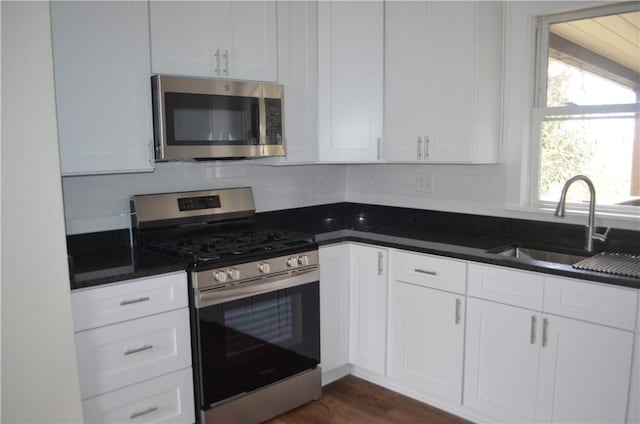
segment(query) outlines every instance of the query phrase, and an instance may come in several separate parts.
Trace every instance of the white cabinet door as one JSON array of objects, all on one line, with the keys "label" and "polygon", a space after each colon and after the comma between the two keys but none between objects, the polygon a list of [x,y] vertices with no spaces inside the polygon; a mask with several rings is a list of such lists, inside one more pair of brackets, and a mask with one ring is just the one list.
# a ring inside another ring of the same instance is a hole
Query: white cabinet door
[{"label": "white cabinet door", "polygon": [[227,76],[237,79],[272,81],[278,80],[277,57],[277,20],[276,1],[228,1],[218,3],[221,10],[219,25],[223,28],[221,40],[223,76]]},{"label": "white cabinet door", "polygon": [[503,6],[497,2],[419,2],[387,2],[385,21],[385,70],[385,158],[390,161],[429,162],[496,162],[500,132],[502,33]]},{"label": "white cabinet door", "polygon": [[269,161],[274,162],[286,163],[315,162],[317,158],[317,123],[318,73],[317,40],[317,1],[280,1],[277,3],[278,15],[278,82],[284,86],[285,127],[284,131],[286,152],[286,158],[270,158]]},{"label": "white cabinet door", "polygon": [[541,322],[541,314],[537,312],[473,298],[468,298],[467,305],[464,396],[463,405],[472,410],[501,421],[514,422],[534,422],[536,407],[536,391],[538,375],[539,341]]},{"label": "white cabinet door", "polygon": [[375,161],[381,159],[383,104],[383,2],[360,1],[356,2],[327,2],[318,3],[319,107],[318,127],[319,131],[319,160],[329,162]]},{"label": "white cabinet door", "polygon": [[631,424],[640,424],[640,333],[637,333],[635,339],[634,359],[633,361],[631,379],[631,386],[629,396],[629,401],[627,417],[627,422]]},{"label": "white cabinet door", "polygon": [[151,1],[149,5],[151,26],[151,49],[152,71],[156,73],[271,81],[277,80],[277,32],[276,3],[272,1],[215,2],[179,1]]},{"label": "white cabinet door", "polygon": [[349,246],[344,244],[329,246],[319,248],[320,268],[321,348],[321,366],[324,373],[345,365],[349,362]]},{"label": "white cabinet door", "polygon": [[149,6],[151,45],[151,66],[153,73],[182,75],[205,76],[217,76],[221,73],[220,38],[220,29],[217,23],[219,19],[219,2],[191,1],[150,1]]},{"label": "white cabinet door", "polygon": [[72,175],[149,171],[154,169],[149,53],[149,16],[146,2],[134,1],[114,2],[51,2],[53,52],[59,139],[62,175]]},{"label": "white cabinet door", "polygon": [[537,419],[538,422],[575,422],[624,423],[627,407],[627,399],[630,379],[633,333],[626,331],[550,315],[544,315],[544,329],[540,361],[540,372]]},{"label": "white cabinet door", "polygon": [[421,1],[413,2],[385,2],[385,159],[389,161],[424,161],[424,139],[435,125],[437,110],[437,103],[434,94],[437,86],[434,54],[437,50],[434,32],[437,24],[436,17],[432,10],[436,3]]},{"label": "white cabinet door", "polygon": [[386,349],[387,308],[387,250],[370,246],[352,244],[349,249],[350,271],[350,312],[350,344],[349,359],[353,364],[382,375],[385,375]]},{"label": "white cabinet door", "polygon": [[464,326],[464,296],[393,280],[390,284],[389,303],[389,350],[388,375],[404,386],[424,394],[457,403],[461,403],[462,387]]}]

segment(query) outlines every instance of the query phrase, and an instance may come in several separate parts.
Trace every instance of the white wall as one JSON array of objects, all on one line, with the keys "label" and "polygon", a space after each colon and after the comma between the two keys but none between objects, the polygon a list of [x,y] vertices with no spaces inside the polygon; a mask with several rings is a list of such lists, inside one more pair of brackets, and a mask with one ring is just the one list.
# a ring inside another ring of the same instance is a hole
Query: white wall
[{"label": "white wall", "polygon": [[2,1],[0,5],[1,23],[1,71],[2,167],[1,171],[2,207],[1,331],[2,337],[1,384],[2,405],[1,418],[2,423],[23,422],[81,422],[82,416],[71,316],[69,278],[67,264],[62,197],[58,153],[52,65],[49,2],[20,2]]},{"label": "white wall", "polygon": [[67,234],[73,234],[130,227],[130,211],[129,200],[132,195],[165,192],[249,186],[253,188],[257,212],[345,201],[344,186],[346,167],[337,165],[289,166],[265,166],[245,161],[224,162],[176,162],[158,163],[154,173],[127,174],[100,176],[65,177],[63,181]]}]

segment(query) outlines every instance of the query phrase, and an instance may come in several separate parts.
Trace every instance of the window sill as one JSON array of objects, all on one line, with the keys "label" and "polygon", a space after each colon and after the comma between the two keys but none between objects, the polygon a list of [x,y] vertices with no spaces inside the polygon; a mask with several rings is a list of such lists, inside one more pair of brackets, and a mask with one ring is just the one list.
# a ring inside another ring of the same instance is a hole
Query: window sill
[{"label": "window sill", "polygon": [[[499,209],[504,212],[504,214],[514,218],[563,223],[581,225],[586,225],[588,214],[587,208],[581,209],[573,207],[568,207],[564,219],[554,216],[555,206],[548,206],[544,205],[539,207],[506,205]],[[636,231],[640,231],[640,207],[638,211],[627,213],[596,210],[596,226],[603,227],[611,227]]]}]

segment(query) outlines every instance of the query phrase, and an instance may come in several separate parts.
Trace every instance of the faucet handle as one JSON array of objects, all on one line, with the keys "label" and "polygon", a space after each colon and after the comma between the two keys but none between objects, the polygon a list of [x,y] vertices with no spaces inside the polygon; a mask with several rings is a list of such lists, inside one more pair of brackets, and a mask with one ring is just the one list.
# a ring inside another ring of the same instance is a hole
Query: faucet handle
[{"label": "faucet handle", "polygon": [[592,236],[593,239],[598,240],[603,242],[606,241],[608,234],[610,230],[610,227],[607,227],[604,233],[598,233],[597,230],[594,230],[594,232]]}]

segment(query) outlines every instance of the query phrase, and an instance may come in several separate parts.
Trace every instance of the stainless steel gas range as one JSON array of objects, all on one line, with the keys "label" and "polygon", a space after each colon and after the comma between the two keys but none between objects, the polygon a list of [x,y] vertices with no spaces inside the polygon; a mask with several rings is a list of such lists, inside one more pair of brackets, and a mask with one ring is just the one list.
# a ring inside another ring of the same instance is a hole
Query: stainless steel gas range
[{"label": "stainless steel gas range", "polygon": [[321,393],[320,347],[319,276],[317,245],[311,235],[264,228],[254,222],[255,208],[251,188],[230,189],[142,195],[134,196],[131,201],[135,243],[141,248],[185,260],[189,271],[193,361],[197,415],[202,423],[247,423],[264,421],[319,397]]}]

